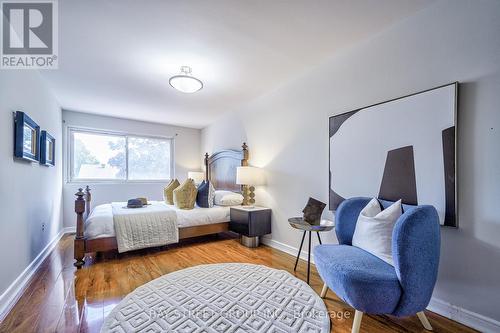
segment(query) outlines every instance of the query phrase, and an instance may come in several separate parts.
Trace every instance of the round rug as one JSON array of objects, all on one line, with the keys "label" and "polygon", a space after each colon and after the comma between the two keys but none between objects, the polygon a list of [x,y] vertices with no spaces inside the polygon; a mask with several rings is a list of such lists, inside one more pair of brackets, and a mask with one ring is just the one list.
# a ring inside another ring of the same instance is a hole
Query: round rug
[{"label": "round rug", "polygon": [[259,265],[232,263],[226,264],[201,265],[170,273],[154,280],[138,288],[124,298],[105,319],[101,332],[181,332],[185,333],[218,332],[272,332],[276,333],[293,332],[330,332],[330,321],[325,304],[309,285],[286,272]]}]

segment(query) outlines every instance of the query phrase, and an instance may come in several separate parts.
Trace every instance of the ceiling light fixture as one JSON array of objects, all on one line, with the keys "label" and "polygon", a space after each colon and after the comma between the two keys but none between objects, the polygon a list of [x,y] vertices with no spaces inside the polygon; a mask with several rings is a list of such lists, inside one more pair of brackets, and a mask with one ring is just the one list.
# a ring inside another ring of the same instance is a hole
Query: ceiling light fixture
[{"label": "ceiling light fixture", "polygon": [[181,66],[180,70],[181,74],[170,77],[169,84],[175,89],[184,93],[193,93],[198,91],[203,88],[203,82],[196,78],[191,75],[191,67],[187,66]]}]

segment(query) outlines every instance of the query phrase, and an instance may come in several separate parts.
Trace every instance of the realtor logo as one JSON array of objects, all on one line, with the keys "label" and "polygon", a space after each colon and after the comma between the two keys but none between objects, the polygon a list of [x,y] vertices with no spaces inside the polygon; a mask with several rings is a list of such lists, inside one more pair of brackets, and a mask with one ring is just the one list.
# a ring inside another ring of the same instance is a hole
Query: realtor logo
[{"label": "realtor logo", "polygon": [[1,57],[1,69],[56,69],[58,64],[57,59],[57,2],[54,0],[47,0],[45,1],[5,1],[1,2],[2,20],[1,44],[2,48]]}]

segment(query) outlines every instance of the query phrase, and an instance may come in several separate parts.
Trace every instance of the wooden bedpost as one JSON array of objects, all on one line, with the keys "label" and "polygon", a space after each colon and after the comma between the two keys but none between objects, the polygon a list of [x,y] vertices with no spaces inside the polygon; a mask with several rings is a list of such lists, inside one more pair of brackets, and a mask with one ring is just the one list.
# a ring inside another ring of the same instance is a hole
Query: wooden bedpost
[{"label": "wooden bedpost", "polygon": [[[75,201],[75,211],[77,215],[76,235],[74,242],[74,259],[77,261],[73,264],[78,268],[80,268],[84,265],[85,249],[84,226],[84,214],[86,210],[86,202],[84,198],[85,194],[81,187],[76,194],[77,197]],[[90,191],[86,194],[90,196]]]},{"label": "wooden bedpost", "polygon": [[249,153],[247,145],[245,141],[242,146],[243,156],[243,158],[241,164],[243,166],[248,166]]},{"label": "wooden bedpost", "polygon": [[208,181],[209,179],[209,168],[208,163],[209,165],[209,154],[207,153],[206,152],[204,161],[205,167],[205,180]]},{"label": "wooden bedpost", "polygon": [[91,190],[88,185],[87,185],[85,189],[85,211],[84,220],[86,220],[86,219],[91,212]]}]

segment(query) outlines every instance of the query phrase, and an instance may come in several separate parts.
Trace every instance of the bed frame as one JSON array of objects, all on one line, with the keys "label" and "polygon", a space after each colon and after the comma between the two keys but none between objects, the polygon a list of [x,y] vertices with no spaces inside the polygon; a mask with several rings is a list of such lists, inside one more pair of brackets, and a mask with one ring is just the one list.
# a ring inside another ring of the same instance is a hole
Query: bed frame
[{"label": "bed frame", "polygon": [[[239,166],[247,166],[249,153],[247,144],[243,142],[242,150],[223,150],[210,155],[205,153],[205,178],[210,180],[213,184],[216,190],[229,190],[237,192],[244,192],[244,187],[236,184],[236,168]],[[84,191],[81,187],[76,194],[75,207],[76,217],[76,233],[74,241],[74,259],[77,261],[73,264],[80,269],[84,264],[86,253],[99,252],[114,250],[118,248],[116,237],[106,237],[94,239],[86,239],[84,235],[85,233],[85,222],[91,211],[91,191],[88,185]],[[210,224],[183,228],[179,228],[179,239],[183,239],[228,231],[229,223],[225,222],[222,223]]]}]

